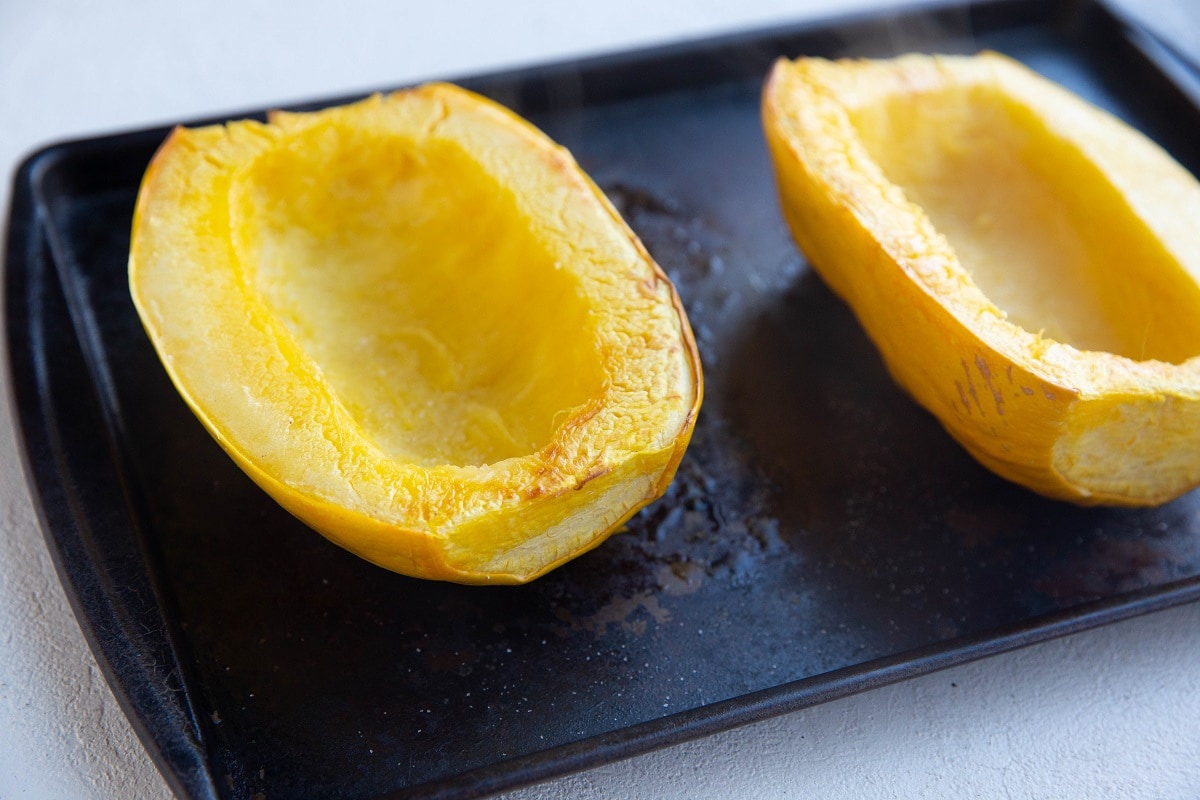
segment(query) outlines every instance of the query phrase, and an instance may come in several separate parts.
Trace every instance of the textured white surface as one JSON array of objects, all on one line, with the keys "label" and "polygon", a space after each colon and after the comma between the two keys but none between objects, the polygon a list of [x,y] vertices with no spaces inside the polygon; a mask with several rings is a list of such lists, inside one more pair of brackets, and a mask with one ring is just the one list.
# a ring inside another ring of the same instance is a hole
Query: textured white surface
[{"label": "textured white surface", "polygon": [[[1107,797],[1189,798],[1200,794],[1200,604],[1161,613],[874,691],[517,792],[511,798],[660,798]],[[432,7],[368,0],[323,5],[313,2],[114,3],[0,2],[0,159],[7,186],[19,157],[48,141],[261,106],[751,27],[852,8],[897,4],[889,0],[694,0],[656,4],[638,0],[609,0],[605,3],[443,0]],[[34,518],[12,432],[6,387],[0,402],[0,798],[163,798],[169,794],[109,692],[67,605]],[[1196,5],[1187,0],[1135,4],[1184,38],[1200,38]]]}]

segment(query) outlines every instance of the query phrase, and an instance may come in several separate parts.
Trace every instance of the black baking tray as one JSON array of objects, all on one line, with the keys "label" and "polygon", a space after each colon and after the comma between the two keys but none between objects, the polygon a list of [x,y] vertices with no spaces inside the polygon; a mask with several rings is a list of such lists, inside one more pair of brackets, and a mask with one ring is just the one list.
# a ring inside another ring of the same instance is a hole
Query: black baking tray
[{"label": "black baking tray", "polygon": [[475,588],[413,580],[380,570],[334,547],[275,506],[219,450],[173,391],[139,324],[126,289],[127,234],[139,179],[165,128],[60,144],[31,156],[16,176],[6,250],[6,330],[17,426],[47,542],[80,623],[117,697],[173,789],[185,798],[374,798],[482,796],[1200,596],[1200,493],[1148,510],[1082,509],[1042,499],[986,473],[893,384],[853,317],[804,263],[781,222],[758,117],[758,91],[777,55],[883,56],[906,51],[969,52],[985,47],[1008,53],[1148,132],[1195,173],[1200,167],[1200,112],[1155,51],[1095,2],[1038,2],[945,5],[778,29],[461,81],[525,114],[570,149],[614,201],[679,287],[697,335],[706,371],[707,397],[691,447],[667,496],[643,511],[605,545],[528,586]]}]

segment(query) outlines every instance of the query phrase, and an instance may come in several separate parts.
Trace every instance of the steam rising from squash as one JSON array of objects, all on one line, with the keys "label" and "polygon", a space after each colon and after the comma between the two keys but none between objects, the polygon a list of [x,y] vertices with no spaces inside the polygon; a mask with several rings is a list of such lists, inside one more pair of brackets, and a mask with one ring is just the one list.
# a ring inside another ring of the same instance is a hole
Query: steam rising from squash
[{"label": "steam rising from squash", "polygon": [[1004,57],[990,53],[972,57],[905,56],[889,61],[779,61],[764,91],[763,116],[786,219],[800,247],[823,278],[853,309],[896,380],[978,460],[998,474],[1045,495],[1084,504],[1144,505],[1162,503],[1200,484],[1200,224],[1200,184],[1151,141],[1116,119]]},{"label": "steam rising from squash", "polygon": [[694,340],[675,290],[604,197],[564,150],[512,113],[452,85],[432,85],[310,114],[274,114],[266,125],[250,121],[172,133],[145,176],[135,215],[129,270],[134,302],[172,380],[204,425],[242,468],[284,507],[338,544],[382,566],[409,575],[471,583],[527,581],[595,546],[667,487],[688,443],[702,396],[702,379]]}]

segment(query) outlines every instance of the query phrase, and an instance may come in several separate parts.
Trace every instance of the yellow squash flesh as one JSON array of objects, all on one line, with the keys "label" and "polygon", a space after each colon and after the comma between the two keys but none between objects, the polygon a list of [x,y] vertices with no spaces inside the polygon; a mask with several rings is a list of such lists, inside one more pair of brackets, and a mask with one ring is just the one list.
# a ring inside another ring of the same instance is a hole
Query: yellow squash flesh
[{"label": "yellow squash flesh", "polygon": [[852,308],[897,382],[937,418],[974,457],[997,474],[1047,496],[1085,504],[1148,505],[1166,501],[1200,484],[1200,184],[1156,145],[1128,126],[1003,56],[987,53],[971,57],[904,56],[890,61],[780,60],[770,75],[763,97],[764,124],[786,220],[803,252],[833,290]]},{"label": "yellow squash flesh", "polygon": [[695,343],[676,291],[614,209],[568,154],[514,113],[448,84],[429,86],[310,114],[273,114],[268,125],[250,121],[173,132],[144,176],[133,225],[129,275],[134,303],[170,377],[203,424],[246,473],[285,508],[336,543],[383,567],[409,575],[469,583],[523,583],[594,547],[667,487],[689,441],[703,390]]}]

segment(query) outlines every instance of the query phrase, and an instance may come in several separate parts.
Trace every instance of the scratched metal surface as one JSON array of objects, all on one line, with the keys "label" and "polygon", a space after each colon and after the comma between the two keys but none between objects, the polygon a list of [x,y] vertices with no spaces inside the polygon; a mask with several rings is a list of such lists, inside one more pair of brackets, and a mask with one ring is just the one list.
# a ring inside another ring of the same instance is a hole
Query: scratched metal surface
[{"label": "scratched metal surface", "polygon": [[[744,41],[725,81],[598,101],[564,102],[571,72],[551,70],[560,98],[525,110],[572,151],[617,205],[679,287],[702,350],[708,393],[693,443],[669,492],[603,546],[525,588],[473,588],[417,581],[381,571],[335,548],[275,506],[218,450],[176,395],[143,336],[125,289],[124,266],[137,179],[158,138],[142,134],[71,148],[40,179],[51,251],[20,288],[29,306],[15,341],[35,354],[27,369],[60,439],[42,448],[25,425],[35,473],[70,472],[76,504],[42,495],[65,580],[82,573],[84,559],[103,567],[98,587],[76,586],[76,606],[109,673],[165,768],[186,774],[175,783],[192,796],[284,797],[472,796],[871,684],[872,663],[905,664],[906,653],[983,654],[993,633],[1017,644],[1051,634],[1048,620],[1100,622],[1151,597],[1182,601],[1200,573],[1200,497],[1192,495],[1152,511],[1083,510],[1041,499],[984,472],[893,384],[851,314],[806,266],[781,223],[756,111],[763,59],[787,42],[837,54],[882,54],[908,49],[970,50],[982,44],[1008,52],[1150,131],[1196,168],[1195,109],[1167,105],[1115,77],[1129,66],[1094,40],[1113,34],[1103,21],[1058,18],[1027,3],[989,29],[962,13],[858,23],[847,29]],[[141,649],[124,653],[101,623],[106,602]],[[176,716],[147,712],[140,690],[159,686]],[[73,513],[89,524],[76,544],[55,526]],[[480,86],[521,105],[502,76]],[[69,340],[72,323],[81,333],[82,351]]]}]

